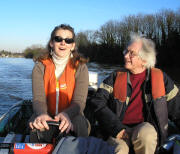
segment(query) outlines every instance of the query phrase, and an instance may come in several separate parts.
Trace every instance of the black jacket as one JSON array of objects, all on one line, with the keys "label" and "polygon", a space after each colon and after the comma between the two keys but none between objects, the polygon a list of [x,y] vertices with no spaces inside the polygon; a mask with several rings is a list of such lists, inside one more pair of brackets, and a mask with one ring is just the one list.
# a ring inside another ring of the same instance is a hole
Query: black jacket
[{"label": "black jacket", "polygon": [[[180,101],[179,90],[172,80],[163,72],[163,76],[165,88],[166,96],[162,97],[155,100],[152,98],[151,89],[151,79],[150,70],[147,70],[146,80],[144,82],[142,87],[144,104],[144,117],[145,121],[152,123],[158,132],[160,144],[164,141],[167,135],[168,123],[168,118],[173,121],[180,126]],[[96,117],[100,125],[107,134],[115,137],[123,128],[128,129],[128,127],[122,124],[123,117],[125,112],[128,107],[128,102],[124,103],[115,98],[113,94],[115,80],[116,80],[117,71],[110,74],[110,76],[106,78],[100,86],[95,95],[91,100],[91,104],[95,112]],[[129,72],[128,71],[127,88],[127,97],[131,97],[132,90],[130,81],[129,76]]]}]

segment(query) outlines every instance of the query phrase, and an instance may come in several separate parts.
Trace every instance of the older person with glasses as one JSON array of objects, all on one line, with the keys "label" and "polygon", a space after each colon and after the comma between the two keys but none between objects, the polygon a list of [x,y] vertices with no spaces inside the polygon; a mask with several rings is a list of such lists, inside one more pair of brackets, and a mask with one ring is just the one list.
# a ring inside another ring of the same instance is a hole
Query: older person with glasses
[{"label": "older person with glasses", "polygon": [[74,132],[76,136],[88,136],[88,124],[86,119],[83,115],[83,111],[85,107],[86,100],[88,91],[89,78],[88,77],[88,69],[86,65],[87,60],[81,57],[78,53],[76,49],[75,36],[74,30],[70,25],[61,24],[52,31],[50,39],[47,45],[48,52],[42,55],[36,59],[36,63],[33,69],[32,76],[33,103],[33,108],[34,114],[31,119],[29,124],[32,129],[50,129],[46,121],[60,121],[59,130],[63,132],[69,133],[70,131]]},{"label": "older person with glasses", "polygon": [[163,72],[159,69],[155,68],[156,56],[155,45],[152,40],[140,36],[136,34],[131,36],[131,40],[127,48],[124,52],[125,68],[121,68],[113,73],[103,81],[94,97],[91,100],[91,104],[94,109],[96,117],[98,121],[103,134],[107,138],[109,143],[117,146],[116,149],[116,153],[121,154],[128,154],[132,147],[136,154],[154,154],[158,146],[164,142],[167,136],[168,126],[168,117],[175,122],[180,129],[180,110],[179,89],[170,78],[167,74]]}]

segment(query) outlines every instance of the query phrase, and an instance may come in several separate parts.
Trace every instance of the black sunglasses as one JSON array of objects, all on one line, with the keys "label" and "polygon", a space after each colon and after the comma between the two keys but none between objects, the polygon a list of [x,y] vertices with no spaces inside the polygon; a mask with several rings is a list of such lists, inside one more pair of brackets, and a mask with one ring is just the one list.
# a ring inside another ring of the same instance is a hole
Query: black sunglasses
[{"label": "black sunglasses", "polygon": [[74,39],[72,38],[65,38],[63,39],[63,38],[59,36],[55,36],[54,39],[55,42],[62,42],[64,40],[67,44],[70,44],[74,42]]}]

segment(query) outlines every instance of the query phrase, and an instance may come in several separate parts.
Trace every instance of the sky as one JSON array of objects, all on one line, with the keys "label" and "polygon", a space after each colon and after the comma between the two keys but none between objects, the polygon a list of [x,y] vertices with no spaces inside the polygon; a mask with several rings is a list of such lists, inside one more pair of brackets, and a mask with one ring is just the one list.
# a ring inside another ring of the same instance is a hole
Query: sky
[{"label": "sky", "polygon": [[31,47],[33,45],[40,45],[45,46],[49,39],[51,32],[55,26],[62,24],[67,24],[71,25],[74,29],[76,33],[83,31],[90,30],[97,30],[108,21],[113,20],[121,21],[125,17],[129,15],[148,14],[154,14],[159,12],[163,9],[170,9],[176,12],[180,7],[180,0],[0,0],[0,51],[4,50],[12,52],[23,52],[27,47]]}]

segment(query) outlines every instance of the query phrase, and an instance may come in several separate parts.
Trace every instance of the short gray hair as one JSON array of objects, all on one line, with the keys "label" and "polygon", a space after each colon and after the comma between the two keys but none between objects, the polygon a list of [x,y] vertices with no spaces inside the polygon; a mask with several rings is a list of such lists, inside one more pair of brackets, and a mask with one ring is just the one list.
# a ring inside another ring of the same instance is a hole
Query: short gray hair
[{"label": "short gray hair", "polygon": [[142,43],[142,47],[140,51],[139,50],[139,55],[142,59],[146,61],[148,63],[144,66],[147,68],[151,68],[155,66],[156,62],[156,54],[155,43],[150,39],[146,38],[143,36],[141,36],[135,33],[133,33],[130,35],[131,41],[130,39],[130,43],[141,41]]}]

